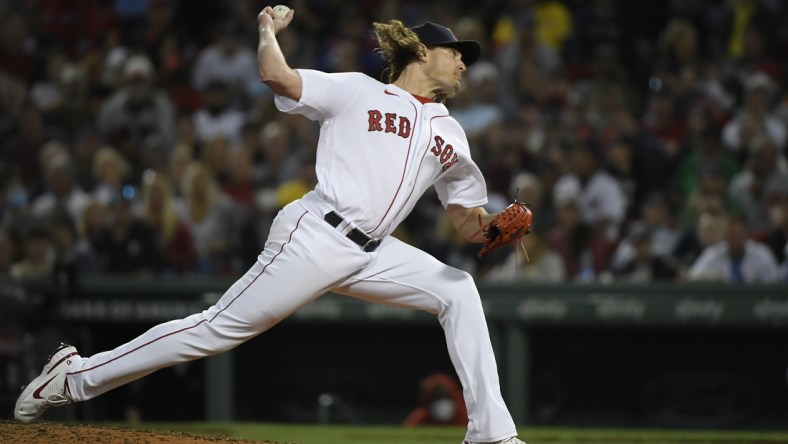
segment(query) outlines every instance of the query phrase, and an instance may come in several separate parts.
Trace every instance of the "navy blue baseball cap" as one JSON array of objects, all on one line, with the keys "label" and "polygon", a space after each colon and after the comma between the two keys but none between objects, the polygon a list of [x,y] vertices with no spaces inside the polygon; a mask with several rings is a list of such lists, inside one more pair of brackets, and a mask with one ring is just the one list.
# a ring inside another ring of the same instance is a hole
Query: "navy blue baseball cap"
[{"label": "navy blue baseball cap", "polygon": [[433,47],[437,46],[453,48],[458,50],[461,54],[462,60],[465,65],[469,66],[480,58],[481,50],[480,45],[477,41],[469,40],[459,41],[449,28],[443,26],[432,22],[427,22],[411,28],[417,35],[422,43],[428,47]]}]

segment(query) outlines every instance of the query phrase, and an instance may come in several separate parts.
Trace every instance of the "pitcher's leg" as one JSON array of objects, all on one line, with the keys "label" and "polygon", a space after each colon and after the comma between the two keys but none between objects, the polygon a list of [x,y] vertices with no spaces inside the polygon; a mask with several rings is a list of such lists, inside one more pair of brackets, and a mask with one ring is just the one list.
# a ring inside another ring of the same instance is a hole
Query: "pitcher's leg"
[{"label": "pitcher's leg", "polygon": [[68,368],[67,383],[71,398],[75,401],[87,400],[167,366],[223,352],[267,330],[299,308],[342,281],[369,261],[369,255],[350,243],[322,220],[296,206],[286,208],[274,223],[266,248],[251,269],[229,289],[215,305],[200,313],[156,326],[137,338],[112,350],[89,357],[76,359]]},{"label": "pitcher's leg", "polygon": [[474,442],[494,442],[517,435],[515,425],[501,395],[496,363],[479,295],[471,276],[464,272],[443,264],[424,252],[393,238],[387,238],[376,253],[375,258],[365,269],[355,275],[334,291],[365,300],[427,311],[437,315],[444,330],[449,355],[461,381],[469,419],[467,439]]},{"label": "pitcher's leg", "polygon": [[459,377],[468,388],[465,392],[466,406],[469,412],[468,440],[474,442],[494,442],[516,435],[515,425],[501,395],[497,366],[481,302],[478,293],[471,277],[465,273],[465,277],[455,282],[457,293],[450,295],[444,308],[438,315],[446,337],[448,351]]},{"label": "pitcher's leg", "polygon": [[240,279],[233,285],[215,305],[206,310],[183,319],[170,321],[153,327],[138,337],[114,349],[85,358],[76,359],[70,366],[67,376],[69,392],[74,401],[84,401],[147,375],[159,369],[183,362],[216,354],[229,349],[266,330],[276,322],[276,317],[253,316],[245,299],[255,299],[253,284],[263,272],[264,266],[258,262]]}]

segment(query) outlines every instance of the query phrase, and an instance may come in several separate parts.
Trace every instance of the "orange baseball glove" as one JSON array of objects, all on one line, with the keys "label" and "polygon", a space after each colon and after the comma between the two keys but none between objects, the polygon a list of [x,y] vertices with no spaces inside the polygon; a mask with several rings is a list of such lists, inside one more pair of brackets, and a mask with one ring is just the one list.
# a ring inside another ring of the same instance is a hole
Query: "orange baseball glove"
[{"label": "orange baseball glove", "polygon": [[[480,226],[480,231],[484,232],[483,246],[477,256],[483,257],[492,251],[509,244],[516,242],[531,231],[533,214],[528,204],[516,201],[502,211],[486,226]],[[525,253],[526,260],[529,259],[524,247],[522,248]]]}]

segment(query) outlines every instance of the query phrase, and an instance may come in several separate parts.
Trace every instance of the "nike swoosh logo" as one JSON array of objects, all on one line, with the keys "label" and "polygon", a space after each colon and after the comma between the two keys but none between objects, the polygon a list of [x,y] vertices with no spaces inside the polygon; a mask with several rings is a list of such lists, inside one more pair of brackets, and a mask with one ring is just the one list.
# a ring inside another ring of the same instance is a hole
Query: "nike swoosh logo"
[{"label": "nike swoosh logo", "polygon": [[53,380],[58,376],[56,375],[55,375],[38,388],[33,394],[33,398],[38,399],[44,399],[41,395],[42,390]]},{"label": "nike swoosh logo", "polygon": [[395,94],[386,89],[384,89],[384,93],[389,95],[396,96],[398,95],[396,94]]}]

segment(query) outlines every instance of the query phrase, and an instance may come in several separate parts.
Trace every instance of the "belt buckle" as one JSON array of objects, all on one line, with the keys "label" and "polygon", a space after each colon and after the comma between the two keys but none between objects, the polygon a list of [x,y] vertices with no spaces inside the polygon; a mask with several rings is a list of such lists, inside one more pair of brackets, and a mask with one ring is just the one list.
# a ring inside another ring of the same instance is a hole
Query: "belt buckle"
[{"label": "belt buckle", "polygon": [[381,242],[379,238],[371,238],[362,246],[362,250],[366,252],[372,252],[376,250],[380,243]]}]

